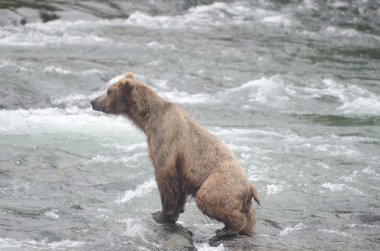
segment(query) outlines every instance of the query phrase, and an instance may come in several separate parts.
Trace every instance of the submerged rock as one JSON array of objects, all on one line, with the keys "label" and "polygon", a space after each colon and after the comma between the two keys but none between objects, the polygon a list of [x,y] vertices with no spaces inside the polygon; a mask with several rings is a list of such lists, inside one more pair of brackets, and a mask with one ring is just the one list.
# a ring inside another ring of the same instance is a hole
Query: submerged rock
[{"label": "submerged rock", "polygon": [[73,204],[70,208],[78,210],[84,210],[81,206],[77,204]]},{"label": "submerged rock", "polygon": [[42,10],[39,11],[39,16],[44,23],[58,19],[59,19],[59,17],[56,13],[42,9]]},{"label": "submerged rock", "polygon": [[192,234],[189,230],[182,226],[178,224],[159,224],[151,221],[150,226],[152,231],[149,231],[148,236],[145,236],[148,241],[149,239],[151,246],[152,250],[158,249],[161,250],[185,250],[183,251],[197,250],[193,243]]},{"label": "submerged rock", "polygon": [[352,224],[356,224],[360,225],[362,224],[371,225],[375,225],[380,224],[380,215],[370,212],[362,212],[358,213],[350,211],[336,211],[336,216],[339,218],[346,220],[347,222],[351,222]]}]

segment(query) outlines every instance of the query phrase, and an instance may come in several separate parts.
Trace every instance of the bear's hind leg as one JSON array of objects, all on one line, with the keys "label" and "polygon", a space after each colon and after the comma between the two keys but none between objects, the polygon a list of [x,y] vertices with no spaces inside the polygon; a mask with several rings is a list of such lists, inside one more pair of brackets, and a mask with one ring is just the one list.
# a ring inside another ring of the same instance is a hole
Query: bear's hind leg
[{"label": "bear's hind leg", "polygon": [[[215,176],[204,183],[198,191],[196,197],[196,201],[199,208],[202,212],[211,218],[215,219],[224,223],[225,227],[222,229],[216,231],[217,237],[222,237],[235,235],[240,233],[246,227],[247,223],[247,218],[245,214],[240,210],[241,203],[238,198],[234,196],[228,191],[228,187],[220,186],[224,183],[223,176],[213,175]],[[219,182],[220,176],[222,180]]]},{"label": "bear's hind leg", "polygon": [[255,211],[251,203],[251,201],[250,200],[247,206],[248,206],[247,214],[246,212],[247,223],[245,227],[240,233],[240,234],[250,236],[248,237],[252,237],[253,236],[255,232],[254,230],[254,226],[256,222],[255,213]]},{"label": "bear's hind leg", "polygon": [[217,217],[225,224],[225,227],[216,231],[216,236],[219,237],[224,237],[236,235],[242,232],[246,226],[247,224],[246,216],[241,212],[238,210],[234,210],[234,211],[230,213],[225,213]]}]

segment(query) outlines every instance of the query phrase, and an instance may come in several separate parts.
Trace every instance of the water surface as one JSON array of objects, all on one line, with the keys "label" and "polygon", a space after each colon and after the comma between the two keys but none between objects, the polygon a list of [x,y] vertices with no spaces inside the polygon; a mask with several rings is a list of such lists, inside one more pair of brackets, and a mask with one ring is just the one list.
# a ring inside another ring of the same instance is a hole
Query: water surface
[{"label": "water surface", "polygon": [[135,72],[137,78],[149,85],[162,97],[183,107],[202,124],[227,143],[241,161],[247,175],[259,191],[262,203],[257,209],[256,236],[248,244],[244,241],[210,246],[208,241],[222,225],[201,214],[191,198],[179,220],[179,225],[193,233],[191,240],[199,250],[375,250],[380,248],[380,86],[380,4],[376,0],[330,1],[175,1],[105,1],[73,3],[58,1],[1,1],[0,9],[0,248],[6,250],[164,250],[162,235],[167,231],[153,222],[150,214],[160,208],[160,201],[147,151],[145,136],[126,119],[102,114],[91,110],[89,100],[100,94],[112,79],[127,71]]}]

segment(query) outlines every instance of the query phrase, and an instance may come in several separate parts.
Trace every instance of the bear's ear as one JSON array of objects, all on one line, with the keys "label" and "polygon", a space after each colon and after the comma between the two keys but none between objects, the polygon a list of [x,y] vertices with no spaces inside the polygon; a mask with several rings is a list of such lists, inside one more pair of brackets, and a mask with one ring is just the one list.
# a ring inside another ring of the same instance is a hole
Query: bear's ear
[{"label": "bear's ear", "polygon": [[131,93],[134,88],[134,86],[133,81],[129,81],[132,79],[126,79],[125,77],[125,81],[123,81],[121,85],[122,85],[122,88],[124,92],[128,95]]},{"label": "bear's ear", "polygon": [[126,79],[134,79],[134,76],[132,72],[127,72],[124,77]]}]

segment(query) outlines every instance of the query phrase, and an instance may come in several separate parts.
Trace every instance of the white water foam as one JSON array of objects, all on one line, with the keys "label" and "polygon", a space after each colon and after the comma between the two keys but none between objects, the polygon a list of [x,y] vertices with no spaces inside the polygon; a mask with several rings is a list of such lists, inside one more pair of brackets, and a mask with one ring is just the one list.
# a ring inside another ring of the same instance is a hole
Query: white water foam
[{"label": "white water foam", "polygon": [[99,74],[103,73],[101,70],[97,69],[92,69],[80,71],[75,71],[70,69],[66,69],[61,67],[53,66],[48,66],[44,68],[43,72],[50,73],[52,73],[62,75],[77,75],[86,76],[95,74]]},{"label": "white water foam", "polygon": [[380,40],[380,36],[371,33],[363,32],[350,28],[346,28],[335,26],[326,26],[317,31],[313,31],[303,30],[296,33],[313,39],[320,40],[324,40],[328,39],[329,41],[332,39],[340,40],[339,43],[347,44],[351,44],[355,45],[359,43],[361,44],[364,43],[368,44],[368,43],[376,45]]},{"label": "white water foam", "polygon": [[138,11],[131,14],[131,15],[125,22],[126,25],[137,26],[152,29],[180,29],[184,28],[199,29],[203,29],[210,27],[230,26],[246,24],[248,25],[254,22],[272,26],[288,27],[294,24],[295,22],[292,17],[284,15],[278,12],[266,10],[250,6],[242,2],[226,3],[216,2],[209,5],[202,5],[191,8],[185,13],[183,15],[167,16],[160,15],[158,16],[152,16]]},{"label": "white water foam", "polygon": [[29,67],[27,67],[17,64],[16,63],[9,60],[7,60],[1,59],[0,62],[0,69],[3,68],[10,67],[15,68],[21,71],[26,72],[33,72],[34,70]]},{"label": "white water foam", "polygon": [[138,185],[135,190],[130,190],[126,191],[124,195],[116,200],[115,199],[115,203],[125,203],[135,198],[136,198],[140,197],[152,191],[155,186],[156,188],[156,183],[154,179],[152,177],[150,180],[146,181],[142,184]]},{"label": "white water foam", "polygon": [[190,9],[183,15],[169,16],[152,16],[138,11],[131,14],[129,18],[125,22],[126,25],[137,26],[152,29],[166,29],[191,28],[201,28],[235,24],[239,24],[243,22],[244,18],[252,15],[252,9],[240,3],[230,4],[217,2],[210,5],[197,6]]},{"label": "white water foam", "polygon": [[325,169],[330,169],[331,168],[328,164],[321,162],[319,162],[318,165],[319,165]]},{"label": "white water foam", "polygon": [[84,242],[68,240],[64,240],[53,242],[49,242],[46,240],[37,241],[32,239],[27,239],[17,240],[9,238],[1,238],[0,236],[0,247],[1,249],[10,250],[18,249],[25,250],[65,250],[79,247],[84,245],[86,243]]},{"label": "white water foam", "polygon": [[306,227],[303,223],[299,223],[293,226],[289,226],[280,231],[279,235],[282,236],[288,235],[288,234],[293,232],[299,230],[305,229]]},{"label": "white water foam", "polygon": [[224,245],[222,244],[218,245],[220,246],[214,247],[210,246],[209,243],[194,243],[194,246],[198,249],[196,250],[203,251],[221,251],[225,250]]},{"label": "white water foam", "polygon": [[210,128],[210,130],[219,136],[226,136],[230,135],[234,136],[239,135],[239,136],[250,135],[255,135],[255,137],[269,137],[280,138],[284,138],[285,136],[279,133],[271,131],[259,129],[255,129],[235,128],[230,128],[212,127],[214,128]]},{"label": "white water foam", "polygon": [[284,190],[283,186],[279,185],[272,184],[270,185],[266,185],[267,189],[267,195],[272,195],[277,194],[283,191]]},{"label": "white water foam", "polygon": [[44,216],[47,218],[55,220],[61,217],[59,216],[61,215],[57,214],[58,212],[58,210],[51,210],[46,212],[45,211]]},{"label": "white water foam", "polygon": [[175,91],[167,91],[163,92],[159,90],[157,94],[161,97],[168,100],[169,101],[182,104],[196,104],[213,103],[218,102],[218,100],[210,94],[202,93],[191,94],[183,91],[173,90]]},{"label": "white water foam", "polygon": [[32,63],[17,63],[10,60],[6,60],[2,59],[0,61],[0,69],[9,67],[14,68],[15,68],[20,71],[25,72],[32,72],[41,71],[45,73],[50,73],[60,75],[69,75],[86,76],[98,74],[102,74],[104,72],[100,70],[95,68],[86,70],[78,71],[72,69],[68,69],[56,66],[46,66],[43,68],[39,69],[39,68],[35,66],[32,69]]},{"label": "white water foam", "polygon": [[48,32],[39,30],[31,30],[27,28],[21,28],[17,26],[9,26],[0,30],[0,45],[13,46],[35,46],[39,47],[48,46],[55,46],[63,44],[70,45],[89,45],[98,44],[105,45],[113,42],[108,38],[98,36],[94,34],[82,33],[74,33],[66,32],[62,33],[52,30]]},{"label": "white water foam", "polygon": [[359,173],[360,172],[356,170],[354,171],[350,174],[346,175],[344,175],[341,177],[339,178],[342,180],[346,182],[355,182],[357,178],[357,176]]},{"label": "white water foam", "polygon": [[85,162],[85,164],[94,163],[114,163],[127,164],[131,162],[132,161],[134,162],[139,160],[139,158],[143,156],[144,157],[147,155],[144,151],[143,153],[139,153],[126,157],[116,157],[99,155],[99,154],[94,157],[92,157],[89,161]]},{"label": "white water foam", "polygon": [[375,41],[379,42],[380,41],[380,37],[374,34],[364,33],[366,32],[361,32],[357,30],[349,28],[344,28],[333,26],[328,26],[320,31],[320,34],[324,37],[329,36],[327,37],[340,38],[344,38],[348,39],[347,43],[348,42],[353,39],[367,41]]},{"label": "white water foam", "polygon": [[313,147],[313,148],[315,151],[324,152],[329,155],[336,156],[345,155],[349,157],[357,156],[361,153],[352,146],[339,145],[325,144],[321,144],[316,146],[311,146],[311,145],[308,147]]},{"label": "white water foam", "polygon": [[341,236],[347,237],[351,237],[351,235],[347,234],[347,233],[335,230],[329,230],[325,229],[327,230],[319,230],[317,231],[323,232],[329,234],[335,234]]},{"label": "white water foam", "polygon": [[327,26],[329,27],[326,27],[323,33],[324,34],[330,36],[339,37],[343,37],[352,38],[361,36],[363,34],[353,29],[344,29],[332,26]]},{"label": "white water foam", "polygon": [[112,214],[112,210],[107,208],[98,208],[95,217],[101,219],[109,220]]},{"label": "white water foam", "polygon": [[326,88],[319,91],[320,94],[329,95],[334,96],[340,100],[341,105],[336,109],[346,114],[359,114],[380,115],[380,96],[367,90],[352,84],[342,84],[338,83],[331,79],[324,79],[323,82]]},{"label": "white water foam", "polygon": [[126,78],[124,77],[128,74],[127,73],[123,73],[123,74],[118,75],[114,77],[107,82],[107,86],[108,86],[117,82],[124,78]]},{"label": "white water foam", "polygon": [[91,100],[97,97],[102,94],[103,91],[99,91],[90,95],[78,94],[71,94],[67,96],[60,98],[51,98],[51,103],[55,105],[61,105],[67,108],[84,107],[88,107],[90,103],[90,99]]},{"label": "white water foam", "polygon": [[[331,79],[325,79],[317,86],[313,87],[297,86],[289,82],[285,82],[278,76],[274,76],[269,78],[263,78],[248,82],[238,87],[227,89],[216,96],[222,100],[233,95],[242,101],[248,100],[248,103],[256,103],[289,111],[291,107],[298,103],[300,104],[310,102],[310,99],[318,99],[326,96],[335,97],[339,102],[331,109],[333,114],[342,113],[347,114],[380,115],[380,96],[367,90],[352,84],[340,84]],[[294,112],[299,113],[299,111],[292,110],[289,112]],[[310,112],[306,110],[301,112]],[[325,113],[327,111],[321,111]]]},{"label": "white water foam", "polygon": [[248,101],[253,102],[264,104],[280,105],[289,100],[291,96],[297,94],[285,85],[282,80],[275,77],[267,78],[263,78],[256,80],[251,81],[239,87],[233,88],[226,91],[226,93],[244,93],[244,92],[248,93]]},{"label": "white water foam", "polygon": [[270,104],[273,106],[282,106],[284,101],[290,100],[289,95],[295,94],[291,90],[285,87],[283,83],[273,76],[272,78],[263,78],[251,81],[238,87],[229,88],[214,94],[204,93],[199,93],[191,94],[187,92],[174,89],[173,91],[169,91],[166,87],[162,88],[164,90],[158,90],[157,94],[162,97],[172,102],[183,104],[183,103],[190,104],[219,103],[234,100],[245,102],[254,102],[264,104]]},{"label": "white water foam", "polygon": [[[62,20],[54,20],[47,23],[38,22],[34,23],[28,23],[21,28],[13,30],[2,36],[0,32],[0,41],[9,43],[10,41],[25,45],[35,45],[43,43],[54,44],[50,41],[69,43],[77,43],[78,36],[82,36],[80,30],[97,30],[93,27],[126,26],[143,27],[149,29],[204,29],[216,27],[242,25],[246,24],[251,26],[253,22],[271,26],[287,27],[292,25],[297,22],[291,16],[272,10],[262,9],[256,6],[239,1],[230,3],[217,2],[207,5],[199,5],[191,8],[182,14],[173,16],[167,15],[152,15],[138,11],[132,12],[127,19],[111,19],[83,20],[68,21]],[[86,42],[111,42],[108,38],[101,37],[91,34],[91,38]],[[27,34],[28,39],[21,40],[21,33]],[[66,41],[60,41],[59,37],[66,36]],[[4,32],[10,29],[10,25]],[[87,40],[83,35],[82,39]]]},{"label": "white water foam", "polygon": [[380,113],[380,96],[371,95],[368,97],[357,97],[350,101],[346,101],[343,105],[337,108],[339,110],[343,111],[343,113],[348,114],[362,114],[375,115],[379,115]]},{"label": "white water foam", "polygon": [[137,150],[142,151],[140,150],[145,150],[147,147],[147,143],[145,142],[141,143],[136,143],[128,145],[112,144],[102,144],[102,147],[106,147],[120,151],[127,152],[125,153],[131,152]]},{"label": "white water foam", "polygon": [[261,16],[268,16],[268,12],[264,13],[264,9],[260,12],[253,9],[241,2],[233,3],[224,3],[216,2],[210,5],[201,5],[191,8],[182,15],[168,16],[162,15],[152,16],[148,14],[137,11],[132,13],[127,19],[116,19],[80,20],[72,21],[56,20],[45,23],[40,22],[32,23],[28,23],[22,27],[8,26],[4,27],[0,32],[0,44],[28,46],[38,46],[60,44],[60,43],[69,44],[89,44],[111,42],[110,38],[100,37],[95,34],[85,34],[79,30],[95,29],[93,27],[122,26],[132,26],[143,27],[153,29],[201,28],[240,24],[248,20],[252,20],[255,14]]},{"label": "white water foam", "polygon": [[253,151],[252,147],[245,145],[241,145],[227,144],[229,148],[233,150],[233,151],[240,152],[251,152]]},{"label": "white water foam", "polygon": [[273,16],[269,16],[262,18],[261,22],[267,24],[274,26],[285,27],[289,27],[293,25],[294,23],[294,22],[290,17],[283,15],[271,15]]},{"label": "white water foam", "polygon": [[97,27],[106,26],[121,25],[124,20],[120,19],[107,19],[85,20],[80,20],[70,21],[58,19],[45,23],[42,22],[28,23],[24,26],[26,29],[40,31],[40,32],[49,33],[55,32],[56,33],[64,33],[71,30],[80,29],[87,29]]},{"label": "white water foam", "polygon": [[140,238],[145,239],[145,233],[150,230],[140,221],[136,219],[132,218],[128,218],[126,219],[116,220],[116,222],[125,224],[126,225],[126,229],[123,235],[134,238]]},{"label": "white water foam", "polygon": [[320,186],[326,189],[331,191],[332,192],[339,192],[344,190],[345,186],[344,184],[333,184],[329,182],[325,183],[324,183],[321,185]]},{"label": "white water foam", "polygon": [[138,135],[141,133],[126,119],[122,117],[108,116],[92,111],[91,108],[83,109],[79,109],[75,106],[70,108],[62,109],[54,108],[22,110],[0,110],[0,134],[12,134],[17,135],[26,134],[53,133],[72,132],[89,134],[96,133],[118,133],[133,132]]},{"label": "white water foam", "polygon": [[[375,115],[380,114],[380,97],[374,93],[352,84],[340,84],[331,79],[325,79],[316,85],[304,86],[295,85],[287,80],[283,80],[281,76],[274,76],[267,78],[265,77],[245,83],[240,86],[226,89],[215,93],[189,93],[185,91],[175,89],[171,90],[168,86],[167,80],[163,80],[157,79],[153,81],[158,89],[152,87],[157,93],[161,97],[175,103],[184,104],[203,104],[231,102],[239,102],[240,106],[249,107],[254,103],[279,109],[283,112],[300,113],[318,113],[341,114],[339,113],[350,114]],[[335,104],[331,104],[331,108],[329,111],[323,110],[308,110],[308,105],[303,105],[310,103],[310,99],[318,101],[317,100],[325,96],[334,97],[339,101]],[[126,74],[121,74],[110,80],[107,85],[117,82]],[[296,107],[301,105],[306,109],[301,111]]]},{"label": "white water foam", "polygon": [[[55,105],[61,105],[67,108],[84,107],[88,107],[90,103],[90,100],[94,99],[104,93],[106,88],[111,85],[119,81],[125,77],[127,73],[122,73],[124,74],[117,75],[109,80],[105,85],[104,89],[102,89],[90,95],[78,94],[71,94],[67,96],[63,97],[55,97],[51,98],[51,103]],[[103,72],[97,69],[93,69],[82,71],[74,71],[65,69],[58,67],[49,66],[45,68],[44,72],[53,72],[63,74],[81,75],[96,74],[102,73]],[[135,77],[139,77],[139,75],[135,75]]]},{"label": "white water foam", "polygon": [[[357,138],[353,137],[341,137],[333,134],[331,135],[311,137],[312,138],[302,137],[293,133],[290,133],[284,137],[284,143],[289,147],[297,149],[309,149],[317,153],[321,153],[325,155],[336,156],[342,156],[342,155],[346,158],[353,158],[357,157],[361,155],[361,153],[355,145],[356,143],[367,139],[362,137]],[[327,164],[321,163],[317,163],[326,169],[330,168]]]},{"label": "white water foam", "polygon": [[[53,98],[51,99],[51,103],[55,105],[65,105],[66,107],[70,107],[77,106],[79,102],[80,103],[86,102],[88,104],[91,99],[91,97],[81,94],[69,94],[71,95],[61,98]],[[94,98],[97,96],[95,95],[94,94],[92,98]]]},{"label": "white water foam", "polygon": [[174,50],[176,49],[175,45],[171,44],[162,44],[158,42],[154,41],[147,43],[147,46],[151,48],[157,49]]},{"label": "white water foam", "polygon": [[371,167],[367,168],[364,168],[361,172],[365,174],[372,175],[376,174],[376,170],[375,172]]},{"label": "white water foam", "polygon": [[[347,184],[335,184],[328,182],[321,185],[319,186],[321,187],[332,192],[342,192],[346,191],[363,196],[364,194],[362,191],[354,187],[346,185]],[[345,177],[340,178],[344,180]],[[322,193],[324,193],[324,191],[319,191]]]},{"label": "white water foam", "polygon": [[[168,80],[164,79],[154,79],[149,81],[154,85],[149,87],[151,88],[161,97],[171,102],[182,104],[194,104],[215,103],[220,101],[214,96],[216,95],[205,93],[196,93],[192,94],[185,91],[179,90],[175,88],[174,89],[170,88],[168,84]],[[146,80],[146,76],[141,76],[142,80]]]}]

